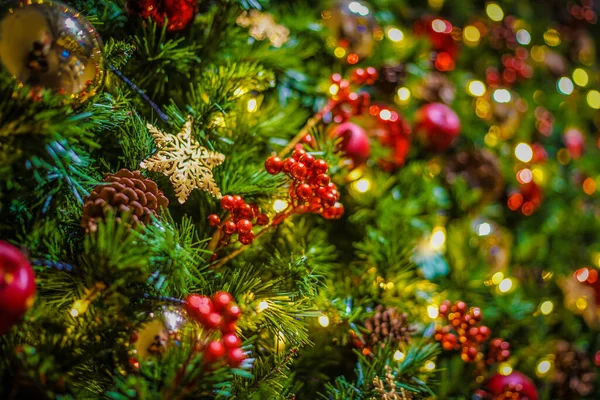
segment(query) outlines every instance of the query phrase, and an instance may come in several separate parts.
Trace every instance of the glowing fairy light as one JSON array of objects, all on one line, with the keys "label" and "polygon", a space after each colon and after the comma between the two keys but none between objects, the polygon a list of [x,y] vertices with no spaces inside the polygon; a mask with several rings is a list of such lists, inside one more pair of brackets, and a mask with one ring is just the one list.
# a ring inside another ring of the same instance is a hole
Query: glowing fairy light
[{"label": "glowing fairy light", "polygon": [[325,327],[329,326],[330,321],[328,317],[329,316],[322,314],[324,315],[319,316],[318,320],[319,324],[323,327]]},{"label": "glowing fairy light", "polygon": [[405,358],[405,354],[399,350],[398,350],[394,353],[393,357],[395,361],[400,362],[404,360]]},{"label": "glowing fairy light", "polygon": [[252,98],[251,100],[250,98],[247,104],[247,110],[252,113],[256,111],[258,107],[258,103],[256,99]]},{"label": "glowing fairy light", "polygon": [[478,97],[482,96],[486,92],[486,88],[485,84],[481,81],[477,80],[470,80],[467,86],[467,91],[471,96]]},{"label": "glowing fairy light", "polygon": [[600,92],[596,90],[592,90],[590,91],[589,91],[586,97],[586,100],[589,106],[594,109],[600,109]]},{"label": "glowing fairy light", "polygon": [[524,45],[528,45],[531,41],[531,36],[529,32],[527,30],[523,29],[519,29],[516,33],[516,39],[519,44]]},{"label": "glowing fairy light", "polygon": [[362,178],[354,183],[353,185],[354,189],[360,193],[364,193],[368,191],[370,188],[371,184],[369,180],[365,178]]},{"label": "glowing fairy light", "polygon": [[589,78],[587,72],[581,68],[576,68],[573,72],[572,77],[573,75],[573,81],[579,86],[583,87],[587,85],[589,80]]},{"label": "glowing fairy light", "polygon": [[486,236],[490,234],[491,232],[491,226],[489,223],[485,222],[480,224],[479,224],[477,228],[477,232],[478,236]]},{"label": "glowing fairy light", "polygon": [[498,371],[500,375],[506,376],[510,375],[513,371],[513,368],[507,363],[501,363],[498,368]]},{"label": "glowing fairy light", "polygon": [[501,283],[504,278],[504,274],[501,272],[496,272],[492,277],[492,282],[494,285],[498,285]]},{"label": "glowing fairy light", "polygon": [[424,365],[424,369],[427,371],[432,371],[436,368],[436,364],[433,361],[429,360]]},{"label": "glowing fairy light", "polygon": [[380,111],[379,116],[382,120],[386,121],[390,120],[390,119],[392,115],[390,110],[384,109]]},{"label": "glowing fairy light", "polygon": [[278,213],[283,211],[288,207],[288,203],[284,200],[283,200],[278,199],[274,201],[273,206],[273,210]]},{"label": "glowing fairy light", "polygon": [[502,280],[498,286],[498,288],[501,293],[505,293],[511,290],[513,286],[513,282],[510,278],[506,278]]},{"label": "glowing fairy light", "polygon": [[506,89],[496,89],[493,94],[493,98],[496,102],[501,103],[506,103],[510,102],[512,97],[510,92]]},{"label": "glowing fairy light", "polygon": [[258,312],[261,312],[269,308],[269,303],[266,301],[261,301],[258,306],[257,309]]},{"label": "glowing fairy light", "polygon": [[441,250],[444,246],[446,239],[446,235],[445,228],[441,227],[435,227],[430,238],[430,247],[434,250]]},{"label": "glowing fairy light", "polygon": [[437,318],[439,314],[439,308],[433,305],[428,305],[427,308],[427,312],[429,317],[433,319]]},{"label": "glowing fairy light", "polygon": [[406,87],[402,87],[397,90],[398,99],[401,101],[399,102],[405,103],[410,99],[411,95],[411,94],[410,90]]},{"label": "glowing fairy light", "polygon": [[538,363],[538,364],[536,368],[536,374],[540,377],[541,377],[547,374],[550,370],[552,365],[550,361],[548,360],[543,360]]},{"label": "glowing fairy light", "polygon": [[539,308],[540,312],[544,315],[549,315],[553,310],[554,306],[552,302],[550,301],[544,301],[544,302],[540,304]]},{"label": "glowing fairy light", "polygon": [[404,35],[402,31],[400,29],[396,28],[389,28],[387,31],[387,35],[390,40],[394,42],[399,42],[403,40],[404,39]]},{"label": "glowing fairy light", "polygon": [[486,8],[486,12],[489,18],[493,21],[499,22],[500,21],[504,18],[504,13],[502,9],[498,4],[494,3],[489,3]]},{"label": "glowing fairy light", "polygon": [[557,81],[557,86],[558,90],[561,94],[568,95],[572,94],[574,87],[573,82],[570,78],[566,77],[562,77]]},{"label": "glowing fairy light", "polygon": [[532,147],[525,143],[520,143],[515,147],[515,151],[514,151],[516,158],[523,162],[528,162],[532,160],[533,156],[533,152]]}]

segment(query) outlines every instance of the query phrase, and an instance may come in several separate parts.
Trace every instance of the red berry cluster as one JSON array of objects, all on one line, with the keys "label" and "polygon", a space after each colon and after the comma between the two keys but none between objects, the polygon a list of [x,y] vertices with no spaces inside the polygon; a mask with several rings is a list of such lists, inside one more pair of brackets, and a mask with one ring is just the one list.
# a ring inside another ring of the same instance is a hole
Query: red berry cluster
[{"label": "red berry cluster", "polygon": [[[474,362],[478,359],[482,359],[481,347],[489,338],[491,334],[491,330],[486,326],[480,324],[482,319],[482,313],[480,309],[476,307],[472,307],[468,309],[466,303],[458,301],[453,304],[447,300],[439,306],[439,315],[445,318],[450,323],[436,330],[435,336],[435,340],[441,342],[443,349],[447,351],[456,350],[461,350],[461,357],[464,362]],[[488,359],[491,357],[496,359],[496,361],[503,361],[499,357],[495,357],[496,353],[490,353]],[[504,356],[509,357],[504,353],[498,354]]]},{"label": "red berry cluster", "polygon": [[598,20],[597,14],[594,10],[594,4],[593,0],[583,0],[581,5],[569,2],[567,7],[570,13],[575,19],[580,20],[584,20],[591,24],[595,24]]},{"label": "red berry cluster", "polygon": [[[339,219],[343,215],[344,209],[343,205],[338,202],[340,194],[336,186],[327,174],[328,166],[324,160],[318,159],[300,148],[296,148],[291,156],[283,160],[276,156],[269,157],[264,164],[268,173],[274,175],[282,172],[291,178],[289,190],[291,213],[302,213],[309,212],[322,215],[326,219]],[[274,221],[279,223],[282,215],[284,217],[290,214],[284,211],[281,216]]]},{"label": "red berry cluster", "polygon": [[351,74],[350,80],[345,79],[338,73],[333,74],[330,79],[333,86],[337,88],[332,91],[333,95],[330,101],[332,116],[333,114],[333,122],[340,123],[347,121],[353,116],[362,114],[370,104],[370,97],[368,93],[356,91],[356,86],[372,85],[377,79],[378,75],[377,70],[371,66],[366,68],[357,68]]},{"label": "red berry cluster", "polygon": [[488,353],[486,361],[490,365],[495,363],[504,361],[508,359],[510,355],[510,344],[502,339],[500,338],[493,338],[490,342]]},{"label": "red berry cluster", "polygon": [[506,54],[502,56],[502,63],[504,67],[501,74],[495,67],[489,67],[486,71],[486,76],[487,82],[490,87],[506,86],[510,86],[518,80],[524,80],[532,77],[534,71],[532,66],[525,61],[528,57],[527,49],[519,48],[516,51],[516,56]]},{"label": "red berry cluster", "polygon": [[229,365],[233,367],[238,367],[246,357],[241,346],[241,341],[236,334],[236,322],[239,318],[241,314],[241,310],[239,306],[234,303],[231,294],[224,292],[217,292],[210,298],[202,295],[192,294],[187,296],[185,304],[185,308],[189,316],[210,331],[220,330],[222,336],[220,340],[213,340],[208,343],[204,350],[204,354],[205,360],[209,363],[214,363],[226,356]]},{"label": "red berry cluster", "polygon": [[227,195],[221,198],[220,204],[223,209],[228,211],[232,214],[225,221],[221,222],[221,218],[216,214],[212,214],[208,216],[209,225],[221,229],[224,234],[221,238],[220,245],[228,245],[231,241],[232,235],[238,234],[238,241],[245,245],[251,244],[254,240],[255,236],[252,230],[254,225],[264,226],[269,224],[269,217],[265,214],[261,213],[259,207],[255,204],[247,204],[240,195]]},{"label": "red berry cluster", "polygon": [[507,202],[508,206],[511,210],[515,211],[520,209],[523,214],[527,216],[531,215],[536,210],[541,206],[542,196],[542,189],[533,181],[520,185],[519,190],[510,194]]}]

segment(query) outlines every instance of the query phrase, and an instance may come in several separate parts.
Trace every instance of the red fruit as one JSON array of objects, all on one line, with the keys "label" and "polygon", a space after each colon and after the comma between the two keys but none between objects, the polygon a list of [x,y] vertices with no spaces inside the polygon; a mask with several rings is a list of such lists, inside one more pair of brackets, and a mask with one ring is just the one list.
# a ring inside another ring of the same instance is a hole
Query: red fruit
[{"label": "red fruit", "polygon": [[242,244],[247,245],[251,244],[254,240],[255,236],[253,232],[251,230],[250,232],[244,233],[240,233],[238,239]]},{"label": "red fruit", "polygon": [[304,154],[299,158],[299,162],[303,163],[308,169],[311,169],[313,167],[315,160],[314,156],[313,156],[310,154]]},{"label": "red fruit", "polygon": [[219,226],[221,221],[219,216],[215,214],[211,214],[208,216],[209,226],[214,227]]},{"label": "red fruit", "polygon": [[224,232],[228,235],[231,235],[237,231],[237,224],[234,222],[230,220],[226,222],[225,223],[223,228]]},{"label": "red fruit", "polygon": [[378,71],[373,67],[367,67],[366,72],[368,77],[367,79],[367,83],[369,84],[373,84],[378,77]]},{"label": "red fruit", "polygon": [[233,320],[232,322],[228,322],[224,323],[221,327],[221,331],[224,333],[235,333],[236,331],[236,324]]},{"label": "red fruit", "polygon": [[307,153],[306,152],[306,151],[300,147],[301,148],[296,148],[293,152],[291,157],[297,161],[300,161],[300,158]]},{"label": "red fruit", "polygon": [[531,146],[533,151],[533,155],[532,162],[537,163],[542,163],[548,160],[548,155],[544,147],[539,143],[533,143]]},{"label": "red fruit", "polygon": [[491,334],[491,329],[486,326],[480,326],[479,329],[479,334],[484,338],[482,339],[487,340]]},{"label": "red fruit", "polygon": [[233,297],[229,293],[221,291],[216,293],[212,296],[212,300],[214,308],[217,312],[223,312],[227,307],[233,300]]},{"label": "red fruit", "polygon": [[240,218],[245,219],[252,220],[254,217],[254,207],[248,204],[243,204],[238,208],[237,209],[236,216]]},{"label": "red fruit", "polygon": [[205,324],[209,316],[213,311],[212,301],[207,297],[193,294],[187,297],[185,306],[186,310],[191,317],[200,323]]},{"label": "red fruit", "polygon": [[325,205],[330,207],[334,206],[337,200],[335,195],[331,193],[329,193],[322,199],[324,204]]},{"label": "red fruit", "polygon": [[583,155],[585,147],[585,138],[582,132],[575,128],[571,128],[566,130],[563,136],[564,141],[569,153],[573,159],[578,159]]},{"label": "red fruit", "polygon": [[457,336],[451,333],[447,333],[442,336],[442,346],[446,351],[453,350],[458,342]]},{"label": "red fruit", "polygon": [[324,199],[330,192],[329,188],[321,186],[315,189],[315,193],[319,198]]},{"label": "red fruit", "polygon": [[361,164],[370,156],[370,144],[365,130],[354,123],[346,122],[334,127],[330,132],[330,136],[334,138],[341,138],[340,150],[357,165]]},{"label": "red fruit", "polygon": [[243,220],[238,221],[237,226],[237,231],[241,234],[245,234],[251,231],[252,229],[252,224],[249,220],[245,219],[241,219]]},{"label": "red fruit", "polygon": [[463,313],[465,312],[467,308],[466,303],[462,302],[463,301],[459,301],[455,304],[458,312]]},{"label": "red fruit", "polygon": [[224,313],[224,318],[229,322],[233,321],[237,321],[241,315],[241,308],[237,305],[233,303],[230,303],[227,307]]},{"label": "red fruit", "polygon": [[235,204],[235,200],[233,196],[231,195],[226,195],[222,197],[220,203],[222,208],[226,210],[230,210],[234,208]]},{"label": "red fruit", "polygon": [[322,174],[317,175],[315,179],[316,184],[320,186],[327,186],[330,182],[330,177],[326,174],[322,173]]},{"label": "red fruit", "polygon": [[480,308],[476,307],[472,307],[469,312],[471,316],[474,320],[478,322],[481,321],[483,316]]},{"label": "red fruit", "polygon": [[224,344],[220,341],[211,341],[207,346],[204,352],[205,359],[209,363],[215,362],[224,356],[226,350]]},{"label": "red fruit", "polygon": [[222,315],[216,312],[211,312],[202,323],[209,329],[215,329],[219,327],[222,324],[223,320]]},{"label": "red fruit", "polygon": [[274,175],[280,172],[282,168],[283,164],[283,162],[279,157],[275,156],[270,156],[265,162],[265,168],[268,173]]},{"label": "red fruit", "polygon": [[238,367],[243,361],[246,357],[244,352],[241,348],[237,347],[239,348],[234,348],[229,350],[227,353],[228,362],[231,367]]},{"label": "red fruit", "polygon": [[441,103],[431,103],[423,106],[416,111],[415,131],[428,148],[434,151],[442,152],[448,149],[455,141],[459,135],[461,130],[461,125],[457,114],[449,107]]},{"label": "red fruit", "polygon": [[265,226],[269,224],[269,217],[265,214],[259,214],[257,217],[257,222],[256,220],[257,225],[261,226]]},{"label": "red fruit", "polygon": [[238,195],[234,195],[233,197],[234,203],[233,208],[235,209],[239,208],[244,205],[244,201],[242,197]]},{"label": "red fruit", "polygon": [[317,159],[314,163],[313,168],[313,172],[315,175],[322,174],[326,173],[328,168],[327,162],[325,160],[321,159]]},{"label": "red fruit", "polygon": [[0,240],[0,335],[8,332],[15,323],[23,316],[33,303],[36,290],[34,271],[26,258],[17,248],[6,242]]},{"label": "red fruit", "polygon": [[290,157],[290,158],[285,159],[282,166],[282,170],[286,173],[290,173],[292,166],[297,163],[297,160],[293,158]]},{"label": "red fruit", "polygon": [[486,386],[488,391],[493,395],[502,395],[508,390],[514,392],[518,385],[520,389],[519,393],[521,398],[526,397],[530,400],[537,400],[538,396],[537,389],[531,380],[525,375],[517,371],[513,371],[512,373],[506,376],[499,374],[494,374],[488,381]]},{"label": "red fruit", "polygon": [[335,73],[331,75],[330,79],[332,83],[338,83],[342,81],[342,77],[339,73]]},{"label": "red fruit", "polygon": [[144,19],[151,18],[158,26],[162,27],[167,19],[168,20],[167,31],[177,31],[185,29],[192,20],[196,12],[197,1],[193,0],[127,0],[127,8],[130,13],[135,14]]},{"label": "red fruit", "polygon": [[222,341],[224,345],[227,349],[238,348],[240,347],[242,342],[241,341],[236,335],[232,333],[228,333],[223,336]]},{"label": "red fruit", "polygon": [[311,198],[313,194],[313,192],[311,186],[307,184],[300,184],[296,190],[296,194],[303,200],[307,200]]},{"label": "red fruit", "polygon": [[306,177],[308,171],[306,167],[303,163],[299,162],[293,164],[290,169],[291,176],[298,180],[301,180]]}]

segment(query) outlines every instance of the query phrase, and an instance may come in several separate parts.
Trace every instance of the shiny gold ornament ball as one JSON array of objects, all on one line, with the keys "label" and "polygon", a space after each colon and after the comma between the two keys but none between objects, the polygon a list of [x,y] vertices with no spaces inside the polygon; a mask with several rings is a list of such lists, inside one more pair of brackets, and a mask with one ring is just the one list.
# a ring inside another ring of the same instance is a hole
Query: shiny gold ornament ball
[{"label": "shiny gold ornament ball", "polygon": [[93,95],[102,82],[105,74],[100,37],[92,26],[75,10],[60,2],[47,0],[11,2],[1,10],[0,25],[0,60],[5,69],[21,83],[51,89],[81,102]]}]

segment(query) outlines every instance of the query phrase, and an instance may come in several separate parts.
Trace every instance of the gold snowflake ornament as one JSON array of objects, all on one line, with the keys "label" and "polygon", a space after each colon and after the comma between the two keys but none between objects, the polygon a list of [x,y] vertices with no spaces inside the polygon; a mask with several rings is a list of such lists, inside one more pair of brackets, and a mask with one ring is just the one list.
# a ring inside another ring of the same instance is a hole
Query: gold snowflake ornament
[{"label": "gold snowflake ornament", "polygon": [[165,133],[148,123],[147,127],[154,139],[158,150],[155,154],[140,163],[140,167],[153,171],[160,172],[169,177],[174,187],[178,200],[182,204],[186,201],[194,187],[208,192],[216,198],[221,198],[221,193],[214,179],[212,169],[225,161],[225,155],[209,150],[201,145],[192,135],[192,120],[189,116],[178,135]]}]

